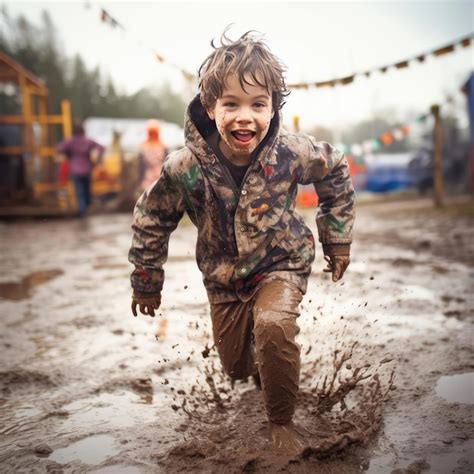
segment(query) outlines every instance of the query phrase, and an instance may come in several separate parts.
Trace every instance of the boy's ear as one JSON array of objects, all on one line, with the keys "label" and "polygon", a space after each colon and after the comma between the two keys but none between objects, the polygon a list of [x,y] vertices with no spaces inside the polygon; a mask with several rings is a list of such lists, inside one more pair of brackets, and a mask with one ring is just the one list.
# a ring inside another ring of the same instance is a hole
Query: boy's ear
[{"label": "boy's ear", "polygon": [[211,120],[215,120],[215,116],[214,109],[212,108],[206,108],[206,111],[208,115]]},{"label": "boy's ear", "polygon": [[211,120],[215,120],[215,116],[213,108],[210,108],[203,99],[203,97],[201,93],[200,98],[201,104],[205,110]]}]

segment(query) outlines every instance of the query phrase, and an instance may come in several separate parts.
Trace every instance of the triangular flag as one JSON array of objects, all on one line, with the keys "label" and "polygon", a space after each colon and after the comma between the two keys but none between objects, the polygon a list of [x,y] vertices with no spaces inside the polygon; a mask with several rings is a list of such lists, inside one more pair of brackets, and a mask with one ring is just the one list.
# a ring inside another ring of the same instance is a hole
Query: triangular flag
[{"label": "triangular flag", "polygon": [[439,56],[449,53],[454,51],[454,45],[450,45],[438,49],[434,51],[433,50],[433,55],[438,57]]},{"label": "triangular flag", "polygon": [[375,151],[379,150],[380,148],[380,141],[377,139],[372,139],[372,150]]},{"label": "triangular flag", "polygon": [[346,85],[352,83],[354,79],[354,75],[346,77],[340,79],[339,81],[342,85]]},{"label": "triangular flag", "polygon": [[316,82],[316,87],[320,88],[327,87],[334,87],[335,83],[335,81],[333,80],[328,81]]},{"label": "triangular flag", "polygon": [[400,127],[396,129],[392,131],[393,137],[394,137],[396,141],[400,141],[404,139],[404,134]]},{"label": "triangular flag", "polygon": [[408,61],[402,61],[400,62],[395,64],[395,67],[398,69],[400,69],[408,67]]},{"label": "triangular flag", "polygon": [[193,82],[195,78],[195,75],[184,70],[181,70],[181,72],[186,80],[189,82]]},{"label": "triangular flag", "polygon": [[379,140],[386,146],[390,145],[393,141],[393,137],[390,132],[386,132],[379,137]]}]

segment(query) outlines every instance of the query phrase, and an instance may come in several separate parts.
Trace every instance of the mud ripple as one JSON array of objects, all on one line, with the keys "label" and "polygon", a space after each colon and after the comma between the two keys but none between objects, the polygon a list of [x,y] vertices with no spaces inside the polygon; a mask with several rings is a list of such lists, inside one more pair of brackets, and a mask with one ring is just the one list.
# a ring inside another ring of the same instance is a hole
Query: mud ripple
[{"label": "mud ripple", "polygon": [[50,373],[46,374],[41,372],[23,369],[13,369],[0,372],[0,389],[3,394],[8,394],[14,391],[25,389],[30,391],[32,387],[51,388],[59,385],[61,381],[61,376],[57,374],[55,375]]}]

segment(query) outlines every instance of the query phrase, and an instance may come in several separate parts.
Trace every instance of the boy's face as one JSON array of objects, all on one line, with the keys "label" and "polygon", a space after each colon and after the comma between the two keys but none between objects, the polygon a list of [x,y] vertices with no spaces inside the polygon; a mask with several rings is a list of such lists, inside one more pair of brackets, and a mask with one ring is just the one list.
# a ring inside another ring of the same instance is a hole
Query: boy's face
[{"label": "boy's face", "polygon": [[221,150],[227,158],[237,164],[249,164],[253,152],[265,137],[269,129],[270,123],[274,114],[271,95],[265,88],[258,85],[245,85],[246,91],[243,90],[236,75],[230,75],[224,85],[222,95],[216,102],[214,107],[207,109],[208,116],[216,122],[216,126],[222,140],[220,146]]}]

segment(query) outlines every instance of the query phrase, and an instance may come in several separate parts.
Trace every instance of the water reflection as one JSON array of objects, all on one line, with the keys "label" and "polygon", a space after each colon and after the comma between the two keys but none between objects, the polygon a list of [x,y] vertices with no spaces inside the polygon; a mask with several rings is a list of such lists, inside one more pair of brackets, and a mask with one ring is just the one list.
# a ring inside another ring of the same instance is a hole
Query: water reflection
[{"label": "water reflection", "polygon": [[438,380],[436,387],[436,394],[451,403],[455,403],[474,404],[474,372],[459,374],[455,375],[443,376]]},{"label": "water reflection", "polygon": [[32,289],[37,286],[45,283],[63,274],[63,271],[59,269],[50,269],[52,270],[38,271],[34,272],[26,276],[18,282],[8,282],[0,283],[0,298],[18,301],[19,300],[29,299],[32,295],[31,294]]},{"label": "water reflection", "polygon": [[118,454],[118,448],[115,444],[115,440],[111,436],[105,435],[98,435],[85,438],[70,445],[68,447],[57,450],[51,454],[50,459],[62,464],[65,464],[70,462],[79,460],[81,463],[94,465],[99,464],[106,460],[107,458]]}]

